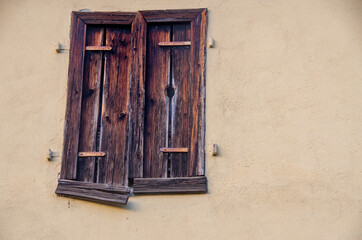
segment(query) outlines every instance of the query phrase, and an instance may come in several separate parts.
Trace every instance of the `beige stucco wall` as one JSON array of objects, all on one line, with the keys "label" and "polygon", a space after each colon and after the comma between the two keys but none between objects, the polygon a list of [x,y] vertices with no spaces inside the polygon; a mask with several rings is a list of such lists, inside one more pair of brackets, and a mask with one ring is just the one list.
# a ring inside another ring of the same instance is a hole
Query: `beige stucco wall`
[{"label": "beige stucco wall", "polygon": [[[362,1],[354,0],[281,0],[277,1],[259,0],[200,0],[176,1],[156,0],[128,1],[124,0],[58,1],[2,1],[0,6],[0,239],[249,239],[290,240],[323,239],[362,240]],[[68,52],[55,54],[55,44],[59,42],[69,47],[70,11],[86,8],[101,11],[182,8],[207,7],[209,11],[209,36],[215,39],[215,48],[208,49],[207,66],[207,175],[209,182],[209,193],[204,195],[140,196],[131,197],[126,209],[75,200],[59,197],[54,194],[60,169],[60,157],[49,163],[45,156],[49,148],[59,152],[62,148],[67,76]],[[214,142],[220,146],[220,156],[211,157],[210,148]]]}]

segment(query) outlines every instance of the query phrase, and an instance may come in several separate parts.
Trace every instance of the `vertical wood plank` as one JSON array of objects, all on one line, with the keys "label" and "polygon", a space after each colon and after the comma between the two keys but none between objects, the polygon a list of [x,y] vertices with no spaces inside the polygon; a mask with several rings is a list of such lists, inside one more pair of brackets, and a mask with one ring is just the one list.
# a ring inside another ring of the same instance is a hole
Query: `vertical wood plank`
[{"label": "vertical wood plank", "polygon": [[147,69],[145,109],[145,120],[144,165],[144,177],[167,177],[167,155],[158,150],[163,147],[168,147],[168,136],[169,102],[166,92],[166,88],[168,84],[169,80],[170,54],[170,48],[160,48],[157,43],[161,42],[170,41],[170,37],[171,25],[159,24],[161,25],[149,25],[147,32]]},{"label": "vertical wood plank", "polygon": [[[84,68],[82,102],[79,137],[79,152],[96,152],[99,107],[102,63],[102,53],[99,51],[88,51],[85,53]],[[95,157],[86,157],[84,158],[78,158],[77,171],[77,180],[81,181],[90,182],[94,182],[94,173]],[[86,40],[86,45],[99,46],[103,45],[104,27],[91,27],[87,27]]]},{"label": "vertical wood plank", "polygon": [[106,157],[99,161],[98,178],[98,182],[116,185],[127,185],[128,165],[127,159],[128,123],[129,82],[130,66],[131,29],[127,27],[106,27],[106,45],[112,47],[111,51],[105,53],[104,79],[102,111],[101,126],[101,132],[100,151],[107,152]]},{"label": "vertical wood plank", "polygon": [[[190,88],[191,84],[190,82],[191,78],[190,69],[190,47],[186,46],[181,47],[176,47],[172,48],[172,65],[171,69],[172,73],[172,84],[175,90],[172,100],[171,129],[171,147],[180,147],[187,148],[190,146],[189,127],[190,103],[190,99],[192,98]],[[184,177],[188,175],[189,159],[189,153],[172,153],[171,156],[170,177]],[[180,23],[175,23],[173,26],[173,41],[189,41],[191,37],[190,24]]]},{"label": "vertical wood plank", "polygon": [[190,163],[188,171],[188,176],[193,176],[204,175],[205,157],[205,84],[205,66],[206,50],[205,46],[206,38],[206,10],[203,10],[202,13],[192,20],[191,25],[191,69],[192,67],[191,76],[191,89],[190,93],[192,97],[191,103],[190,124],[190,146],[189,159]]},{"label": "vertical wood plank", "polygon": [[138,13],[132,24],[132,61],[131,66],[130,89],[130,110],[129,117],[130,115],[129,124],[130,128],[129,132],[129,178],[143,177],[144,130],[144,122],[145,100],[145,88],[146,50],[147,25],[141,13]]},{"label": "vertical wood plank", "polygon": [[79,129],[81,110],[82,87],[83,77],[84,50],[85,44],[85,37],[86,25],[73,11],[72,15],[70,48],[68,78],[68,86],[67,101],[65,119],[63,147],[62,164],[60,178],[65,179],[76,179],[77,156],[79,136]]}]

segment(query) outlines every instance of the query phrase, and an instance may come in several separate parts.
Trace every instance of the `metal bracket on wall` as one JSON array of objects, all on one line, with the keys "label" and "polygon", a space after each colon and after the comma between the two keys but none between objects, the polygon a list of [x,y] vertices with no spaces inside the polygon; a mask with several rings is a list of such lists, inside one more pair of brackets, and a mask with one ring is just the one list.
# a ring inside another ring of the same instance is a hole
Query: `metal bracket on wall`
[{"label": "metal bracket on wall", "polygon": [[50,149],[49,148],[47,155],[47,157],[48,161],[52,161],[54,157],[59,157],[60,156],[58,152],[55,152]]},{"label": "metal bracket on wall", "polygon": [[217,144],[213,144],[212,155],[213,156],[217,156],[218,152],[218,148]]},{"label": "metal bracket on wall", "polygon": [[207,42],[208,48],[214,48],[214,39],[213,38],[209,38]]},{"label": "metal bracket on wall", "polygon": [[70,51],[68,50],[70,49],[65,48],[58,42],[56,45],[56,50],[55,48],[56,53],[60,53],[64,50]]}]

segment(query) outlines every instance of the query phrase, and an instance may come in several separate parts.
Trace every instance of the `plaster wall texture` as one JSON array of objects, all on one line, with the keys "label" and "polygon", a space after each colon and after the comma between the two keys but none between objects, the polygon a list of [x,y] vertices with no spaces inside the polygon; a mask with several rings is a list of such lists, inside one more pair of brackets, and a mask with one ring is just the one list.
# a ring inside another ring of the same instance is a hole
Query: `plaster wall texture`
[{"label": "plaster wall texture", "polygon": [[[278,0],[274,1],[260,0],[188,0],[182,1],[150,0],[121,0],[9,1],[2,0],[0,4],[0,200],[0,239],[231,239],[303,240],[307,239],[346,240],[362,240],[362,0]],[[207,50],[207,77],[206,138],[207,148],[206,171],[210,193],[202,195],[136,196],[131,198],[126,208],[120,208],[76,200],[58,197],[54,193],[60,168],[60,157],[49,163],[45,156],[49,148],[59,152],[62,148],[68,63],[68,52],[54,53],[57,41],[69,47],[70,11],[88,8],[93,11],[131,11],[155,9],[208,8],[208,36],[215,39],[215,47]],[[219,144],[220,156],[211,157],[212,143]]]}]

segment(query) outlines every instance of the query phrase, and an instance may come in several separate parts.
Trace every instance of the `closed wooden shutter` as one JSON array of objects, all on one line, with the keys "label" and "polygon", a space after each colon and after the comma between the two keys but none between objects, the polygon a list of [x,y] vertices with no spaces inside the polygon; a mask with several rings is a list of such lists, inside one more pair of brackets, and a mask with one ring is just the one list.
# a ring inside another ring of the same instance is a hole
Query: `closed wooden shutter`
[{"label": "closed wooden shutter", "polygon": [[133,43],[134,41],[132,72],[130,86],[130,96],[136,100],[131,101],[130,158],[129,176],[133,181],[134,193],[183,192],[207,192],[205,172],[205,80],[204,75],[206,24],[206,10],[202,9],[190,10],[142,11],[137,15],[133,29]]},{"label": "closed wooden shutter", "polygon": [[206,9],[184,10],[142,11],[138,13],[112,12],[72,12],[72,18],[67,103],[61,173],[56,194],[110,204],[122,205],[127,203],[129,194],[129,186],[133,187],[135,193],[198,193],[207,191],[207,181],[205,175],[205,50],[206,28]]},{"label": "closed wooden shutter", "polygon": [[126,204],[128,199],[128,172],[129,94],[129,80],[130,76],[132,28],[131,24],[135,16],[135,13],[97,13],[73,12],[72,17],[72,25],[68,85],[68,95],[65,125],[64,146],[61,174],[56,192],[57,194],[112,204]]}]

